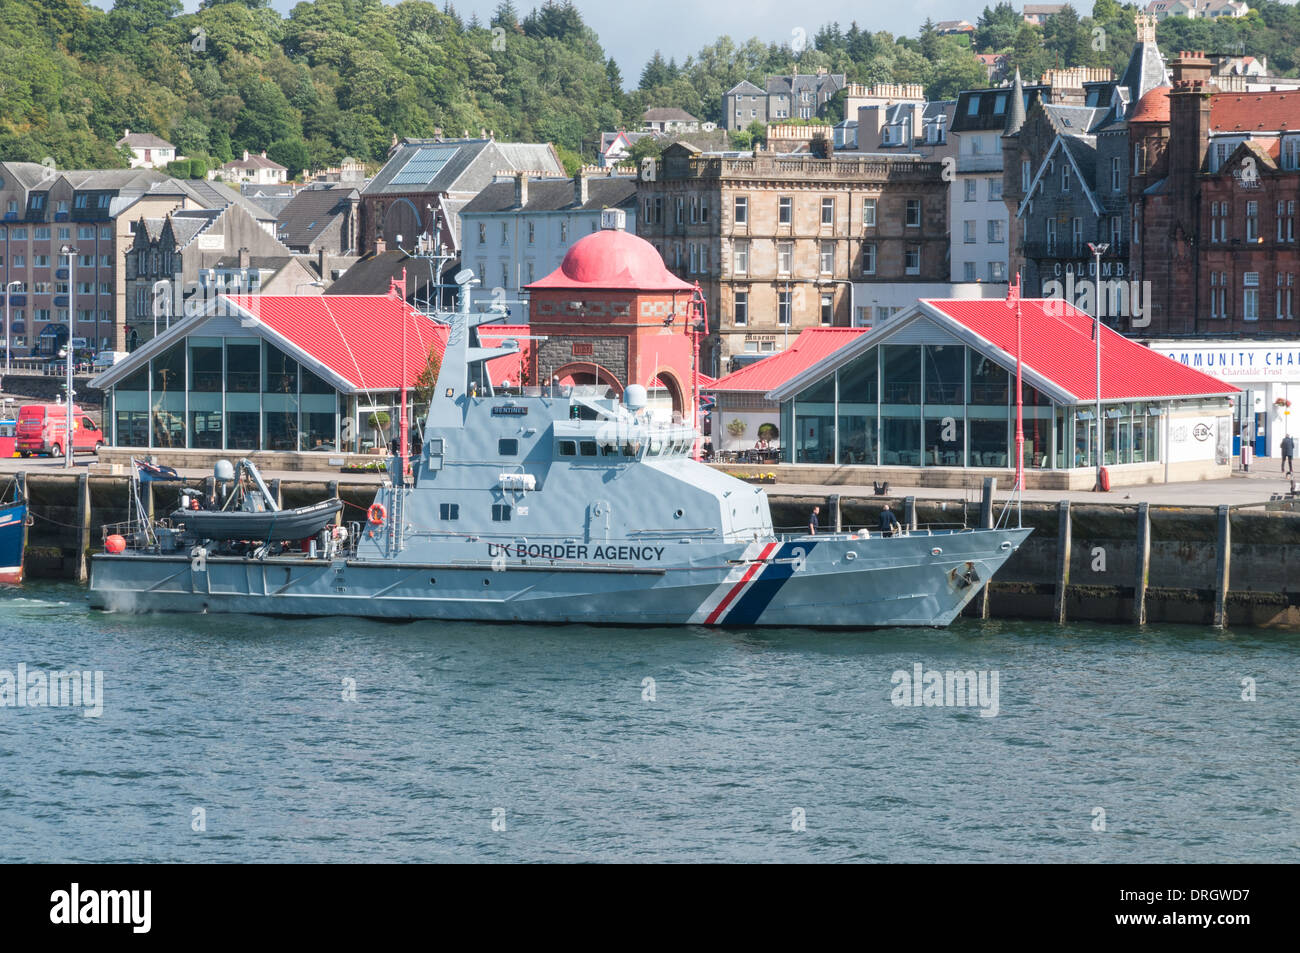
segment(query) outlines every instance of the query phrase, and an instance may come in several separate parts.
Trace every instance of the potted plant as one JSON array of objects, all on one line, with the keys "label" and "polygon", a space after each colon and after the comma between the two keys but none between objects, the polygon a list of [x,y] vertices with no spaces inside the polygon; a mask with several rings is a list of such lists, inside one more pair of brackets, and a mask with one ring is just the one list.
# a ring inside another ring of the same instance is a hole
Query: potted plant
[{"label": "potted plant", "polygon": [[758,439],[766,441],[770,443],[775,443],[779,438],[779,429],[775,424],[768,422],[760,425],[758,429]]},{"label": "potted plant", "polygon": [[726,426],[727,431],[730,436],[738,440],[743,437],[747,429],[747,424],[742,420],[738,418],[733,418]]}]

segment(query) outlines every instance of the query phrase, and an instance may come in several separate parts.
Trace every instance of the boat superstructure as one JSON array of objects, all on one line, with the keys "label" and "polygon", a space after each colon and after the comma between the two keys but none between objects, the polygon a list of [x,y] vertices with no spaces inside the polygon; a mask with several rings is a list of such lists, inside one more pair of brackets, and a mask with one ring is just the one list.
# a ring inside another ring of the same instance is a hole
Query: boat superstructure
[{"label": "boat superstructure", "polygon": [[465,293],[459,313],[451,314],[448,341],[425,423],[422,450],[409,462],[394,458],[366,518],[288,554],[272,546],[239,555],[205,534],[201,521],[168,535],[166,542],[93,557],[91,604],[104,609],[231,612],[495,621],[854,627],[949,624],[1030,532],[1016,528],[950,530],[886,536],[859,534],[776,536],[764,490],[697,462],[690,456],[698,434],[687,424],[662,424],[650,417],[643,387],[630,385],[620,400],[597,387],[494,387],[486,372],[490,360],[519,351],[515,340],[490,348],[479,343],[478,328],[495,317],[469,314]]}]

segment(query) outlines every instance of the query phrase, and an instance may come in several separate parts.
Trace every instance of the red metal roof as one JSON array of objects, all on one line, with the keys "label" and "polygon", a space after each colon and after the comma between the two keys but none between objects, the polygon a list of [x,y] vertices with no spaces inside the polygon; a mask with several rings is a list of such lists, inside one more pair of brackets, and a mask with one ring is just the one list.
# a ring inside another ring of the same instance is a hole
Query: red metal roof
[{"label": "red metal roof", "polygon": [[1273,131],[1300,127],[1300,94],[1293,92],[1271,92],[1267,93],[1243,94],[1220,93],[1212,96],[1210,110],[1210,128],[1211,132],[1258,131]]},{"label": "red metal roof", "polygon": [[525,290],[532,291],[553,289],[659,291],[691,291],[693,286],[669,273],[653,245],[641,238],[618,229],[603,229],[579,239],[567,252],[559,268],[540,280],[525,286]]},{"label": "red metal roof", "polygon": [[[304,355],[311,357],[359,390],[395,390],[401,388],[404,368],[408,387],[425,367],[431,348],[441,357],[446,347],[448,329],[419,312],[395,295],[339,295],[335,296],[245,295],[228,297],[237,307],[257,318],[270,332]],[[489,363],[492,381],[517,384],[527,356],[530,341],[520,340],[520,354],[497,358]],[[483,346],[495,346],[505,338],[529,333],[526,326],[493,325],[481,328],[479,334]],[[403,361],[403,327],[406,347]]]},{"label": "red metal roof", "polygon": [[[1093,317],[1060,299],[1022,299],[1022,363],[1081,401],[1096,400],[1096,342],[1092,337]],[[1152,399],[1237,393],[1239,389],[1218,379],[1188,367],[1127,338],[1102,325],[1102,400]],[[1016,352],[1016,311],[1002,299],[924,299],[922,304],[938,311],[1013,357]]]},{"label": "red metal roof", "polygon": [[716,392],[741,391],[766,393],[776,388],[869,330],[869,328],[818,327],[803,329],[789,348],[718,379],[706,388],[702,383],[700,388]]}]

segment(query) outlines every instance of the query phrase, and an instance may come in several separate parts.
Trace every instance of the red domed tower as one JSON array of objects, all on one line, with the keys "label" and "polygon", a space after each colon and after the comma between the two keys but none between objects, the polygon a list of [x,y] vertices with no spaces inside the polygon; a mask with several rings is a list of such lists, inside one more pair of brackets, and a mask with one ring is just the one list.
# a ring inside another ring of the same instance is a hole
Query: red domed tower
[{"label": "red domed tower", "polygon": [[604,228],[575,242],[556,271],[524,288],[530,295],[530,333],[547,338],[535,342],[531,368],[533,381],[543,384],[555,377],[572,384],[606,383],[620,393],[631,382],[654,388],[656,378],[669,393],[673,410],[687,416],[690,400],[692,342],[687,330],[693,286],[670,274],[652,244],[617,228]]}]

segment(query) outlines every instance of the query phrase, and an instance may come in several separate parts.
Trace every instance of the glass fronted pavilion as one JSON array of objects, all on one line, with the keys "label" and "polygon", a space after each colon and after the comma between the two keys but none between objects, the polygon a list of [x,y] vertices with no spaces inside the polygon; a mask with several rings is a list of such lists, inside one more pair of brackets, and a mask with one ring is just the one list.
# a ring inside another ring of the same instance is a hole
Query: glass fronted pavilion
[{"label": "glass fronted pavilion", "polygon": [[385,450],[400,428],[400,392],[396,384],[404,372],[411,382],[427,362],[430,349],[446,332],[418,313],[408,311],[408,354],[402,367],[400,326],[394,333],[399,346],[374,346],[384,335],[393,304],[386,296],[339,296],[333,299],[270,297],[222,300],[246,303],[246,310],[195,316],[174,326],[89,382],[105,392],[104,428],[110,445],[148,449],[199,449],[233,451],[308,451],[365,453]]},{"label": "glass fronted pavilion", "polygon": [[[784,462],[803,464],[1014,469],[1016,404],[1015,311],[1002,300],[926,300],[859,337],[766,395],[780,402]],[[1024,300],[1022,412],[1026,470],[1065,470],[1096,467],[1099,425],[1102,465],[1152,464],[1166,460],[1166,444],[1175,437],[1180,443],[1173,460],[1214,459],[1218,440],[1210,440],[1208,456],[1199,445],[1213,436],[1232,387],[1201,373],[1186,375],[1188,369],[1103,327],[1101,422],[1097,420],[1095,339],[1091,337],[1091,319],[1063,302]],[[1177,427],[1171,436],[1170,425],[1200,417],[1204,426]]]}]

